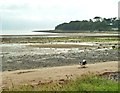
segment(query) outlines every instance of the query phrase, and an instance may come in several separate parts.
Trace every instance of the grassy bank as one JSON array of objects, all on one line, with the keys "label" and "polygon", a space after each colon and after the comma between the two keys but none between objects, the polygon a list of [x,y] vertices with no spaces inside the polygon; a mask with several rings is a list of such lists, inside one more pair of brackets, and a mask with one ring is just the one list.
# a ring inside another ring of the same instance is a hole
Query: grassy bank
[{"label": "grassy bank", "polygon": [[41,83],[35,86],[36,85],[30,85],[15,87],[9,89],[5,89],[5,90],[10,91],[118,91],[118,82],[109,80],[101,77],[99,76],[88,76],[84,75],[86,76],[82,76],[82,78],[78,78],[74,80],[66,80],[62,79],[57,83]]}]

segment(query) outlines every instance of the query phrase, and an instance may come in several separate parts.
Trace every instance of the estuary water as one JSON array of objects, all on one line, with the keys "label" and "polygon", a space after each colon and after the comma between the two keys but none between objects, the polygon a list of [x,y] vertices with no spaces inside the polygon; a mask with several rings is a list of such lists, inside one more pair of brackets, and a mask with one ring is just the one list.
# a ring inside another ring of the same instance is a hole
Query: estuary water
[{"label": "estuary water", "polygon": [[31,37],[31,36],[34,37],[61,37],[57,35],[59,34],[57,33],[43,32],[35,32],[24,30],[10,30],[6,31],[0,31],[0,38],[18,38]]},{"label": "estuary water", "polygon": [[[57,33],[42,32],[31,32],[34,30],[1,30],[0,33],[0,35],[43,35],[52,34],[50,35],[55,34]],[[44,31],[44,30],[43,29],[43,31]]]}]

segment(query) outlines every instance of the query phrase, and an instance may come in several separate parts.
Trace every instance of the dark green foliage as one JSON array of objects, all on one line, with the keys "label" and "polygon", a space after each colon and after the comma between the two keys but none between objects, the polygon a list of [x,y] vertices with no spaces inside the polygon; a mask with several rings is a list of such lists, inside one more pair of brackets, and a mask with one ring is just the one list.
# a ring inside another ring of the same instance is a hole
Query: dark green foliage
[{"label": "dark green foliage", "polygon": [[68,23],[64,23],[56,26],[55,29],[56,30],[75,30],[90,31],[107,31],[114,30],[111,28],[120,28],[120,21],[119,23],[120,20],[115,17],[113,18],[108,18],[94,17],[94,21],[95,20],[94,22],[91,18],[89,21],[85,20],[81,21],[72,21]]},{"label": "dark green foliage", "polygon": [[118,29],[120,32],[120,19],[119,17],[118,24]]}]

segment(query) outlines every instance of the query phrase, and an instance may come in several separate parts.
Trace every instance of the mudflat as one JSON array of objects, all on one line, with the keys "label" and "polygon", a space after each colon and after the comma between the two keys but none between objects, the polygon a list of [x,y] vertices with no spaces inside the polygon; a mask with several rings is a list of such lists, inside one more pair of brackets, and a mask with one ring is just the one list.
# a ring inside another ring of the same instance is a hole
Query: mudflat
[{"label": "mudflat", "polygon": [[[102,43],[101,47],[99,43],[96,44],[91,42],[92,43],[73,43],[69,44],[65,43],[59,44],[61,43],[53,44],[4,44],[4,46],[2,46],[2,52],[0,56],[2,57],[2,71],[9,71],[27,69],[31,69],[47,67],[62,66],[75,65],[80,64],[78,63],[84,59],[86,59],[88,64],[105,62],[110,61],[118,61],[118,57],[119,51],[116,49],[111,49],[111,45]],[[112,45],[114,45],[113,43]]]}]

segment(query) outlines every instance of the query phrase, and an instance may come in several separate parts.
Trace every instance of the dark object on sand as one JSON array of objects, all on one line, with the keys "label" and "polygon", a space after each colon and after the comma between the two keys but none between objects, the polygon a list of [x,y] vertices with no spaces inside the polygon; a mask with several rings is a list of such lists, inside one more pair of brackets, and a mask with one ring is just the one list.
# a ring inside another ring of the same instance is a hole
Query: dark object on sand
[{"label": "dark object on sand", "polygon": [[87,63],[86,59],[85,61],[84,59],[83,61],[79,63],[84,69],[85,67],[85,66]]},{"label": "dark object on sand", "polygon": [[112,46],[112,49],[115,49],[115,46]]}]

